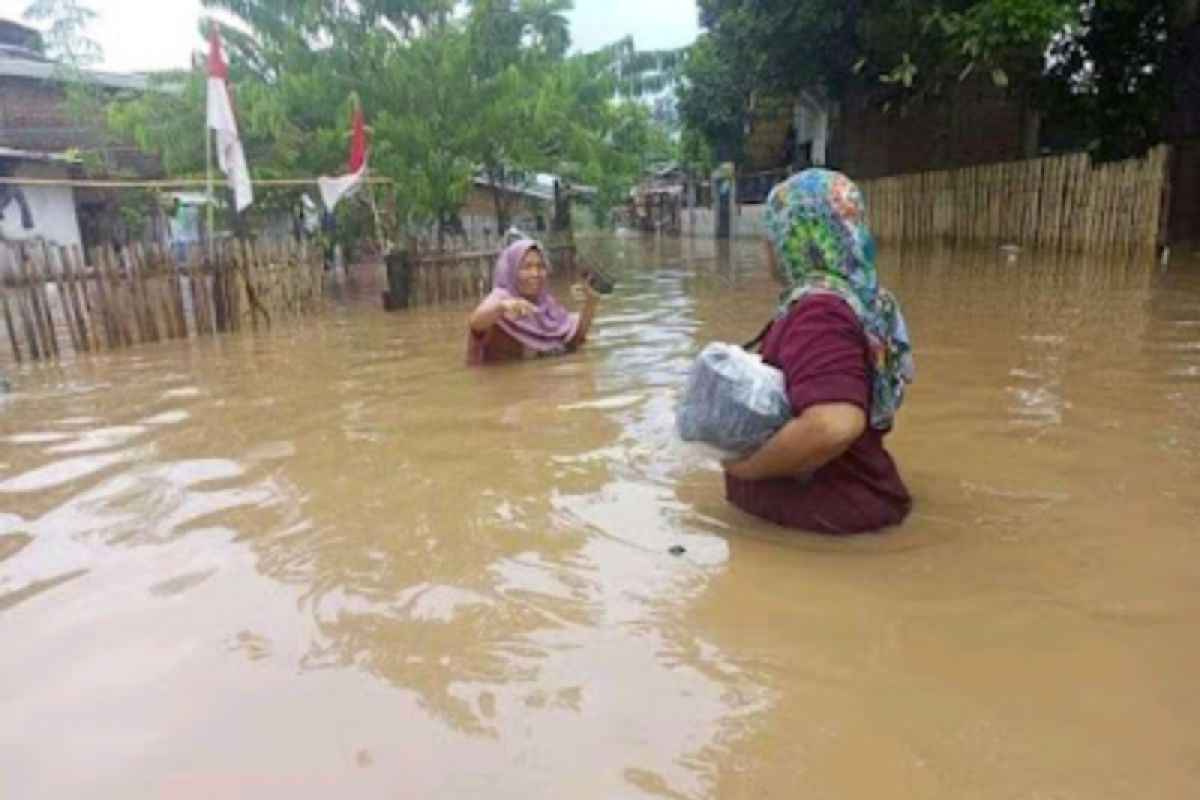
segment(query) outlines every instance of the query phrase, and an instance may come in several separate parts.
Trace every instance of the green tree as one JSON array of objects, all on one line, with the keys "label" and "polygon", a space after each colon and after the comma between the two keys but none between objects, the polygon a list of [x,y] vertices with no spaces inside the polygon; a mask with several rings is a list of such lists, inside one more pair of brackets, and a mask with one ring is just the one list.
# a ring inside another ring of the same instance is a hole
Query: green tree
[{"label": "green tree", "polygon": [[1056,41],[1052,49],[1050,77],[1054,80],[1045,90],[1046,106],[1084,126],[1090,150],[1098,160],[1109,161],[1140,155],[1155,144],[1195,134],[1200,106],[1200,3],[1195,0],[1089,0],[1081,6],[1081,22]]},{"label": "green tree", "polygon": [[749,104],[755,85],[751,72],[727,55],[736,45],[721,44],[725,32],[703,34],[692,47],[683,72],[683,80],[679,94],[679,107],[693,160],[699,160],[700,146],[717,161],[739,161],[741,157],[749,122]]},{"label": "green tree", "polygon": [[[222,28],[248,162],[257,177],[310,175],[337,171],[344,162],[347,140],[347,97],[357,93],[366,111],[371,139],[373,173],[393,179],[395,208],[413,231],[432,224],[441,238],[454,221],[476,174],[481,171],[503,184],[543,170],[602,185],[607,202],[617,202],[650,152],[669,152],[673,147],[666,129],[619,99],[615,49],[569,56],[570,32],[565,13],[572,5],[566,0],[474,0],[461,6],[448,0],[362,0],[352,4],[318,0],[204,0],[207,7],[234,15],[240,24]],[[204,62],[200,57],[191,71],[161,76],[155,84],[170,91],[151,92],[112,111],[113,124],[145,148],[161,154],[168,172],[195,174],[203,165],[203,137],[196,133],[204,114]],[[497,205],[498,222],[504,226],[504,207]]]},{"label": "green tree", "polygon": [[88,35],[88,28],[97,13],[88,5],[77,0],[36,0],[27,6],[23,16],[28,20],[47,24],[42,36],[45,55],[55,61],[56,77],[64,88],[66,113],[75,130],[74,145],[89,166],[111,171],[114,167],[107,128],[97,120],[103,120],[107,98],[105,90],[93,78],[89,70],[103,59],[103,52],[99,44]]},{"label": "green tree", "polygon": [[468,83],[469,39],[458,29],[444,28],[418,39],[405,51],[393,51],[383,75],[385,87],[394,93],[395,102],[377,114],[375,143],[372,157],[380,172],[394,179],[398,188],[395,199],[402,218],[414,228],[433,220],[440,244],[469,190],[474,166],[467,153],[472,132],[469,122],[474,109]]},{"label": "green tree", "polygon": [[793,97],[802,90],[815,91],[836,102],[854,92],[864,93],[880,104],[902,104],[977,74],[987,75],[995,84],[1032,97],[1043,82],[1047,47],[1077,22],[1080,10],[1075,0],[723,0],[700,0],[701,22],[708,32],[692,49],[685,71],[687,81],[681,106],[686,127],[704,140],[721,159],[739,152],[748,110],[754,97]]}]

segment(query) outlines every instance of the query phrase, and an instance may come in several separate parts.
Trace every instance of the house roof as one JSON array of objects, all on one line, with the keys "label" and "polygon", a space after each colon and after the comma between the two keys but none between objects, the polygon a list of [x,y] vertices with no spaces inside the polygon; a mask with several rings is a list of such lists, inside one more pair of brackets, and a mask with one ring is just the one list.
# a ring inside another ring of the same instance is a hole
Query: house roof
[{"label": "house roof", "polygon": [[[506,191],[544,201],[552,202],[554,198],[554,182],[562,179],[555,175],[547,173],[537,173],[526,179],[507,177],[499,187]],[[571,183],[569,187],[572,194],[580,196],[593,196],[597,190],[593,187]],[[494,188],[498,185],[485,175],[476,175],[473,180],[475,185]]]},{"label": "house roof", "polygon": [[68,154],[32,151],[6,147],[0,147],[0,159],[16,160],[29,162],[62,164],[69,166],[76,166],[81,163],[79,159]]},{"label": "house roof", "polygon": [[[59,69],[59,65],[51,61],[40,60],[36,54],[20,52],[10,47],[0,50],[0,76],[59,82],[72,79]],[[143,91],[148,87],[148,79],[144,75],[125,74],[101,71],[86,72],[90,79],[108,88]]]},{"label": "house roof", "polygon": [[20,47],[28,50],[36,48],[40,49],[40,34],[33,28],[9,19],[0,19],[0,44]]}]

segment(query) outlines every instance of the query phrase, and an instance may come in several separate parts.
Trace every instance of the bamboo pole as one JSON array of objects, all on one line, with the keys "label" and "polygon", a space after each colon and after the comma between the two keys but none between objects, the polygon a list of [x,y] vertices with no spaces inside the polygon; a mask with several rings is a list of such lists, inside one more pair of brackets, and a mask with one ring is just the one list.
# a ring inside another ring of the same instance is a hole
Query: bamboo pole
[{"label": "bamboo pole", "polygon": [[149,313],[149,307],[142,265],[132,245],[126,245],[118,256],[125,272],[130,290],[134,320],[137,326],[139,342],[152,342],[158,340],[154,329],[152,317]]},{"label": "bamboo pole", "polygon": [[172,339],[176,338],[176,323],[174,314],[175,308],[171,292],[170,279],[167,267],[167,255],[160,244],[156,243],[147,249],[148,267],[153,278],[155,290],[154,297],[157,314],[162,322],[163,338]]},{"label": "bamboo pole", "polygon": [[0,303],[3,307],[4,320],[15,362],[19,364],[23,362],[23,357],[18,338],[17,331],[9,301],[8,278],[8,268],[7,259],[2,259],[0,263]]},{"label": "bamboo pole", "polygon": [[186,307],[184,296],[184,290],[183,277],[173,254],[168,253],[165,261],[167,274],[170,282],[170,293],[174,306],[177,325],[177,338],[188,338],[188,334]]},{"label": "bamboo pole", "polygon": [[186,316],[187,306],[190,306],[192,332],[198,337],[201,332],[201,327],[199,305],[199,294],[196,283],[196,274],[198,258],[194,249],[189,249],[186,255],[186,261],[180,274],[186,281],[186,290],[181,286],[181,297],[186,293],[185,320],[186,324]]},{"label": "bamboo pole", "polygon": [[199,248],[190,248],[187,261],[182,268],[186,279],[186,287],[187,299],[190,304],[190,312],[193,335],[200,336],[204,331],[202,282],[203,278],[203,258]]},{"label": "bamboo pole", "polygon": [[110,338],[108,342],[108,348],[113,349],[122,347],[124,343],[120,323],[119,287],[115,285],[113,276],[106,263],[102,245],[92,249],[92,264],[101,287],[101,293],[105,309],[106,324],[110,329]]},{"label": "bamboo pole", "polygon": [[252,327],[257,329],[259,316],[262,316],[266,325],[270,326],[273,316],[269,305],[270,299],[266,284],[264,270],[257,253],[251,242],[245,242],[243,250],[247,279],[247,291],[251,317]]},{"label": "bamboo pole", "polygon": [[[239,309],[243,298],[251,318],[250,323],[252,329],[257,329],[252,293],[253,289],[250,284],[250,266],[246,251],[246,242],[234,242],[233,249],[233,261],[235,273],[240,280],[235,288],[235,292],[239,299]],[[240,313],[238,322],[241,326]]]},{"label": "bamboo pole", "polygon": [[168,269],[168,256],[160,245],[154,244],[147,252],[148,266],[155,280],[154,300],[157,312],[162,321],[163,336],[167,339],[178,338],[178,327],[175,315],[175,306],[171,289],[171,281]]},{"label": "bamboo pole", "polygon": [[138,284],[148,331],[153,342],[160,342],[164,333],[160,330],[157,297],[157,283],[154,279],[145,249],[139,241],[128,248],[130,262],[136,266]]},{"label": "bamboo pole", "polygon": [[43,265],[48,275],[48,279],[54,282],[58,299],[63,312],[63,316],[74,353],[78,354],[84,351],[82,336],[66,286],[64,270],[58,258],[59,250],[43,242]]},{"label": "bamboo pole", "polygon": [[33,334],[37,347],[38,360],[50,358],[49,345],[46,341],[45,326],[37,290],[32,279],[28,265],[29,258],[27,245],[23,244],[16,249],[16,258],[19,280],[23,288],[27,306],[29,310],[29,319],[33,328]]},{"label": "bamboo pole", "polygon": [[86,311],[87,307],[86,302],[81,302],[80,290],[75,271],[70,248],[61,248],[57,250],[65,282],[66,290],[76,323],[79,341],[84,352],[89,352],[93,349],[93,336]]},{"label": "bamboo pole", "polygon": [[1146,234],[1147,247],[1151,252],[1159,245],[1164,219],[1164,196],[1167,180],[1167,167],[1170,162],[1169,158],[1170,148],[1164,145],[1154,149],[1150,167],[1150,188],[1147,192],[1148,196],[1144,206],[1152,209],[1152,213],[1146,214],[1148,220]]},{"label": "bamboo pole", "polygon": [[115,327],[118,337],[118,347],[129,347],[135,342],[130,321],[132,306],[125,277],[118,268],[115,250],[109,245],[99,247],[100,262],[99,266],[107,275]]},{"label": "bamboo pole", "polygon": [[214,290],[213,286],[216,277],[215,264],[210,261],[204,263],[199,270],[199,280],[198,284],[201,296],[201,302],[205,324],[205,334],[211,336],[217,333],[217,328],[214,303]]},{"label": "bamboo pole", "polygon": [[14,249],[4,249],[4,258],[8,265],[7,271],[14,278],[15,302],[26,347],[29,352],[31,360],[38,361],[42,359],[42,351],[39,345],[37,327],[34,321],[29,292],[29,287],[22,277],[19,265],[19,252]]},{"label": "bamboo pole", "polygon": [[91,272],[95,283],[95,301],[102,326],[104,330],[104,343],[107,348],[111,349],[116,346],[116,336],[109,299],[109,294],[106,277],[100,266],[98,249],[94,248],[90,251],[90,258],[81,258],[80,266],[86,281],[88,260],[92,266]]},{"label": "bamboo pole", "polygon": [[33,262],[37,250],[23,245],[20,249],[20,261],[22,273],[32,304],[34,319],[39,337],[40,348],[45,358],[49,359],[58,357],[57,341],[55,336],[53,320],[37,264]]}]

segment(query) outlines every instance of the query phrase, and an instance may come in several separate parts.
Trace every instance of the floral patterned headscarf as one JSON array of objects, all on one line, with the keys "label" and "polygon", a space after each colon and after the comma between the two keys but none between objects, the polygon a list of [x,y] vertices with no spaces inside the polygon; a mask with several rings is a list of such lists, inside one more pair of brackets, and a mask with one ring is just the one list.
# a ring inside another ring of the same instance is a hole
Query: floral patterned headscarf
[{"label": "floral patterned headscarf", "polygon": [[897,300],[878,284],[874,240],[867,225],[865,202],[860,190],[845,174],[823,169],[806,169],[773,188],[766,202],[765,221],[767,235],[789,287],[782,296],[777,316],[784,317],[805,297],[817,293],[836,294],[844,299],[862,323],[871,347],[872,369],[871,426],[878,429],[890,429],[904,398],[905,387],[914,379],[914,364],[906,324]]}]

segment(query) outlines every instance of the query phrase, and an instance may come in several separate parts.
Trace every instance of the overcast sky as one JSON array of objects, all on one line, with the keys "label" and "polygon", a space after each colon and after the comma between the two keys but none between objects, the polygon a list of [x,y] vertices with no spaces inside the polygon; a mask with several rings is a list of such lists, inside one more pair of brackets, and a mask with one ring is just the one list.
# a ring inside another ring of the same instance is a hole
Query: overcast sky
[{"label": "overcast sky", "polygon": [[[92,0],[89,5],[99,13],[89,33],[103,48],[105,58],[102,67],[116,71],[134,71],[188,66],[192,50],[201,49],[197,23],[202,13],[200,0]],[[690,44],[698,34],[698,20],[695,0],[575,0],[576,10],[570,14],[573,40],[578,49],[590,50],[632,34],[638,46],[644,49],[671,48]],[[0,0],[0,18],[20,20],[30,0]]]}]

